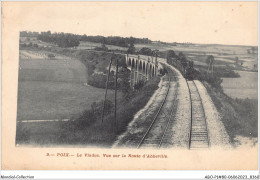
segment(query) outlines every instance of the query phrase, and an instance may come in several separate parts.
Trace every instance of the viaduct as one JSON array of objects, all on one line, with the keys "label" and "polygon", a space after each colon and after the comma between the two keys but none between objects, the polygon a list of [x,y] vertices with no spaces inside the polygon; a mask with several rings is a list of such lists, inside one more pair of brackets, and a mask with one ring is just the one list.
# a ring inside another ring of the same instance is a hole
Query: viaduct
[{"label": "viaduct", "polygon": [[125,55],[127,67],[130,68],[131,72],[131,76],[130,81],[131,87],[135,87],[133,86],[138,83],[141,80],[145,81],[150,79],[153,77],[158,75],[158,70],[157,53],[156,56],[150,56],[136,55],[132,55],[126,54],[128,55]]}]

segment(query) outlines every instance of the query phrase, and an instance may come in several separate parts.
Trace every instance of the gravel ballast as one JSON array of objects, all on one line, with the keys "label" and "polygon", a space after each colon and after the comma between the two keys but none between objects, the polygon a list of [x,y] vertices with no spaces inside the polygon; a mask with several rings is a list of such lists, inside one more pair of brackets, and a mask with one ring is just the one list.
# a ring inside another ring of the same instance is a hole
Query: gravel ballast
[{"label": "gravel ballast", "polygon": [[209,139],[211,148],[219,148],[223,149],[227,148],[231,148],[230,141],[229,137],[222,122],[219,114],[216,108],[207,92],[206,88],[204,86],[200,81],[196,80],[194,80],[195,83],[198,89],[202,102],[204,109],[207,124]]},{"label": "gravel ballast", "polygon": [[191,114],[190,99],[188,87],[185,79],[182,75],[177,69],[172,66],[168,65],[167,63],[161,62],[170,68],[175,72],[178,79],[178,85],[179,85],[177,93],[177,98],[178,104],[176,112],[174,116],[174,120],[173,125],[171,128],[172,132],[172,136],[171,143],[173,148],[188,148],[189,141],[189,137],[191,121],[190,122]]}]

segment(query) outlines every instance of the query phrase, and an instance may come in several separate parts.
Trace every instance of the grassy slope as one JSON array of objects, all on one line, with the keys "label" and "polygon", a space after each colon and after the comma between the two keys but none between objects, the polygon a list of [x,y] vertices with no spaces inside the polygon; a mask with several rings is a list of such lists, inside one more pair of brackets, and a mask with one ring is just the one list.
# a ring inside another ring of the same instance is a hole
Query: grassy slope
[{"label": "grassy slope", "polygon": [[52,59],[54,60],[36,59],[20,59],[19,62],[20,69],[19,70],[19,81],[23,80],[28,81],[43,81],[60,82],[79,83],[83,83],[87,82],[87,70],[79,60],[72,59],[66,60],[60,60]]},{"label": "grassy slope", "polygon": [[[51,119],[74,118],[81,114],[86,109],[88,109],[93,102],[103,99],[105,91],[104,89],[97,88],[90,86],[85,86],[82,84],[87,82],[87,76],[88,72],[86,67],[79,60],[73,59],[66,60],[24,59],[20,59],[19,66],[20,64],[19,74],[17,119],[20,120],[45,119]],[[108,90],[108,98],[112,98],[113,91]]]},{"label": "grassy slope", "polygon": [[[20,120],[46,119],[53,119],[74,118],[76,117],[90,107],[93,102],[103,99],[104,97],[105,90],[89,86],[84,86],[81,84],[74,83],[56,82],[32,81],[20,81],[18,91],[18,106],[17,119]],[[108,98],[112,100],[113,96],[113,91],[109,90],[108,93]]]},{"label": "grassy slope", "polygon": [[90,121],[90,123],[79,123],[71,122],[49,123],[42,123],[28,126],[26,123],[18,124],[20,131],[17,132],[18,136],[17,143],[20,144],[34,144],[47,146],[53,144],[77,144],[81,145],[83,144],[91,146],[97,146],[108,147],[112,145],[118,135],[125,131],[128,124],[133,118],[136,112],[145,106],[148,101],[156,89],[158,88],[159,78],[156,78],[146,83],[139,91],[136,91],[128,96],[128,98],[123,101],[119,102],[118,107],[117,113],[118,125],[118,130],[116,133],[113,111],[105,117],[103,125],[100,121],[101,118],[99,116],[93,123],[91,119],[84,118],[84,116],[80,118],[85,121]]},{"label": "grassy slope", "polygon": [[247,137],[257,137],[258,135],[258,100],[252,99],[233,99],[224,94],[221,90],[217,90],[213,88],[208,84],[204,82],[204,84],[208,92],[212,99],[212,100],[221,116],[221,119],[231,139],[232,143],[234,143],[234,140],[235,136],[239,135]]}]

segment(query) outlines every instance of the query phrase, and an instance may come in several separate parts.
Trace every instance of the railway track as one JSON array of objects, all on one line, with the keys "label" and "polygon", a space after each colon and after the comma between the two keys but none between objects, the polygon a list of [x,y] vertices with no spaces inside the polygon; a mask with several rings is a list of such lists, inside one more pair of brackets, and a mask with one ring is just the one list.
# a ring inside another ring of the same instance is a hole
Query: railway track
[{"label": "railway track", "polygon": [[171,135],[168,133],[169,129],[169,128],[173,122],[174,112],[175,111],[177,102],[176,101],[177,93],[176,86],[177,88],[177,83],[176,83],[174,88],[172,87],[172,83],[175,79],[176,81],[176,76],[174,72],[169,68],[165,68],[167,69],[168,83],[167,91],[159,109],[154,117],[145,133],[142,137],[138,144],[137,148],[147,148],[151,147],[156,148],[160,148],[163,146],[168,146],[170,142]]},{"label": "railway track", "polygon": [[196,85],[193,81],[186,81],[187,83],[190,95],[191,105],[191,123],[190,130],[189,145],[189,149],[209,148],[209,139],[208,135],[207,124],[205,116],[204,107],[203,107],[201,98]]}]

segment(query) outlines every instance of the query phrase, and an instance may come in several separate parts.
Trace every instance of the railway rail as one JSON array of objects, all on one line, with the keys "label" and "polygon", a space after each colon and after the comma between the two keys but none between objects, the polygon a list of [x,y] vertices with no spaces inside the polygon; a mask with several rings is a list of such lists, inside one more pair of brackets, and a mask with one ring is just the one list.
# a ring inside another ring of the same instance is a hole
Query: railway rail
[{"label": "railway rail", "polygon": [[207,125],[204,109],[202,102],[201,97],[198,91],[198,89],[194,81],[193,80],[191,81],[186,81],[187,83],[190,95],[191,109],[191,124],[190,128],[189,145],[189,149],[209,148],[210,145],[209,140]]},{"label": "railway rail", "polygon": [[[167,68],[168,84],[167,91],[159,109],[156,114],[145,133],[142,137],[138,144],[137,149],[141,148],[154,147],[160,148],[163,146],[167,146],[171,137],[171,136],[168,135],[169,128],[171,124],[172,122],[173,124],[173,115],[176,108],[177,100],[176,101],[177,93],[176,86],[177,88],[177,83],[176,83],[174,88],[172,88],[172,80],[176,80],[176,76],[174,72],[169,68]],[[175,95],[169,95],[173,93]]]}]

